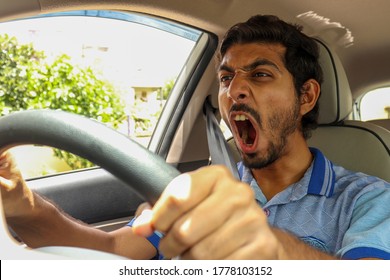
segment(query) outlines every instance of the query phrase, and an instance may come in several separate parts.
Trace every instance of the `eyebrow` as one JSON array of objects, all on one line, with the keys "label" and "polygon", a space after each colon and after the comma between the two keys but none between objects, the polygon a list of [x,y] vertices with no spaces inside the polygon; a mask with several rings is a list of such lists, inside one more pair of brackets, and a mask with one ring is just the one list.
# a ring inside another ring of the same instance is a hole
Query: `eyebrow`
[{"label": "eyebrow", "polygon": [[[281,71],[277,65],[271,61],[267,59],[258,59],[248,65],[242,67],[240,68],[246,72],[249,72],[256,69],[259,66],[264,66],[262,65],[270,66],[274,68],[279,72],[281,72]],[[235,72],[235,70],[231,67],[226,64],[221,64],[218,69],[218,71],[224,71],[231,72]]]}]

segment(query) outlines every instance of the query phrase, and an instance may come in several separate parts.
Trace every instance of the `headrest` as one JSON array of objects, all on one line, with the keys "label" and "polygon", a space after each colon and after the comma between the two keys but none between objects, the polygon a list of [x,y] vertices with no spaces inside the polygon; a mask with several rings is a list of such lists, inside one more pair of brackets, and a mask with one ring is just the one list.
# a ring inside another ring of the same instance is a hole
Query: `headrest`
[{"label": "headrest", "polygon": [[320,52],[320,56],[319,61],[323,71],[324,80],[321,87],[321,95],[319,101],[319,115],[318,124],[333,124],[343,120],[352,112],[352,96],[347,77],[343,67],[338,57],[327,48],[323,42],[318,41]]}]

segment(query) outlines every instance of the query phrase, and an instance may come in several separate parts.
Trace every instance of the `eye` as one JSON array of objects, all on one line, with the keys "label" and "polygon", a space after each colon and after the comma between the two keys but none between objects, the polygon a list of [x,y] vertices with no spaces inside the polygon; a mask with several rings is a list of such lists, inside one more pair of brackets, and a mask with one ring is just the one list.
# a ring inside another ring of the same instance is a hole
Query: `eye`
[{"label": "eye", "polygon": [[223,75],[220,77],[220,80],[221,82],[225,82],[232,79],[232,76],[230,75]]},{"label": "eye", "polygon": [[267,73],[263,72],[255,72],[253,75],[253,77],[260,77],[258,78],[265,77],[270,77],[271,75]]},{"label": "eye", "polygon": [[230,82],[233,78],[233,76],[231,75],[221,75],[220,78],[220,83],[226,85],[224,86],[228,86]]}]

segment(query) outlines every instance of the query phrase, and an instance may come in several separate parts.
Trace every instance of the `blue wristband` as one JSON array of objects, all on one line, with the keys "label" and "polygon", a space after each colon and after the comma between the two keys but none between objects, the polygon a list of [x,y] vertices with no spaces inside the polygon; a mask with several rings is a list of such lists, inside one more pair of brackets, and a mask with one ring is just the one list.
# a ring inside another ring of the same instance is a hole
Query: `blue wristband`
[{"label": "blue wristband", "polygon": [[[157,231],[155,231],[151,236],[147,237],[147,240],[154,246],[157,251],[157,252],[156,256],[151,259],[155,260],[159,260],[164,259],[163,255],[160,254],[158,249],[160,241],[163,236],[163,234]],[[127,225],[127,226],[132,227],[133,224],[136,219],[137,218],[133,218]]]}]

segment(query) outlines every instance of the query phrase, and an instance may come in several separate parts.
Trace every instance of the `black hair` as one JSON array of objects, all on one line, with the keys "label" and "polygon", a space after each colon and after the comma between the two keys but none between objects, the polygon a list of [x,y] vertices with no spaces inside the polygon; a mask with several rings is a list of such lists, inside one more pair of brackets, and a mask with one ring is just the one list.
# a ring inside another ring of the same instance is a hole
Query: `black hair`
[{"label": "black hair", "polygon": [[[302,32],[302,27],[298,25],[286,23],[277,17],[272,15],[255,15],[245,22],[239,23],[231,27],[225,35],[220,45],[219,52],[216,57],[220,62],[230,47],[236,44],[255,43],[278,43],[286,47],[286,51],[284,59],[285,67],[291,74],[293,78],[295,87],[298,97],[303,93],[303,86],[306,81],[310,79],[314,79],[321,84],[323,80],[323,75],[321,67],[319,63],[319,48],[317,43],[313,38],[309,37]],[[302,131],[303,135],[307,140],[311,135],[310,131],[318,126],[317,119],[318,121],[319,106],[318,101],[313,109],[302,117]]]}]

